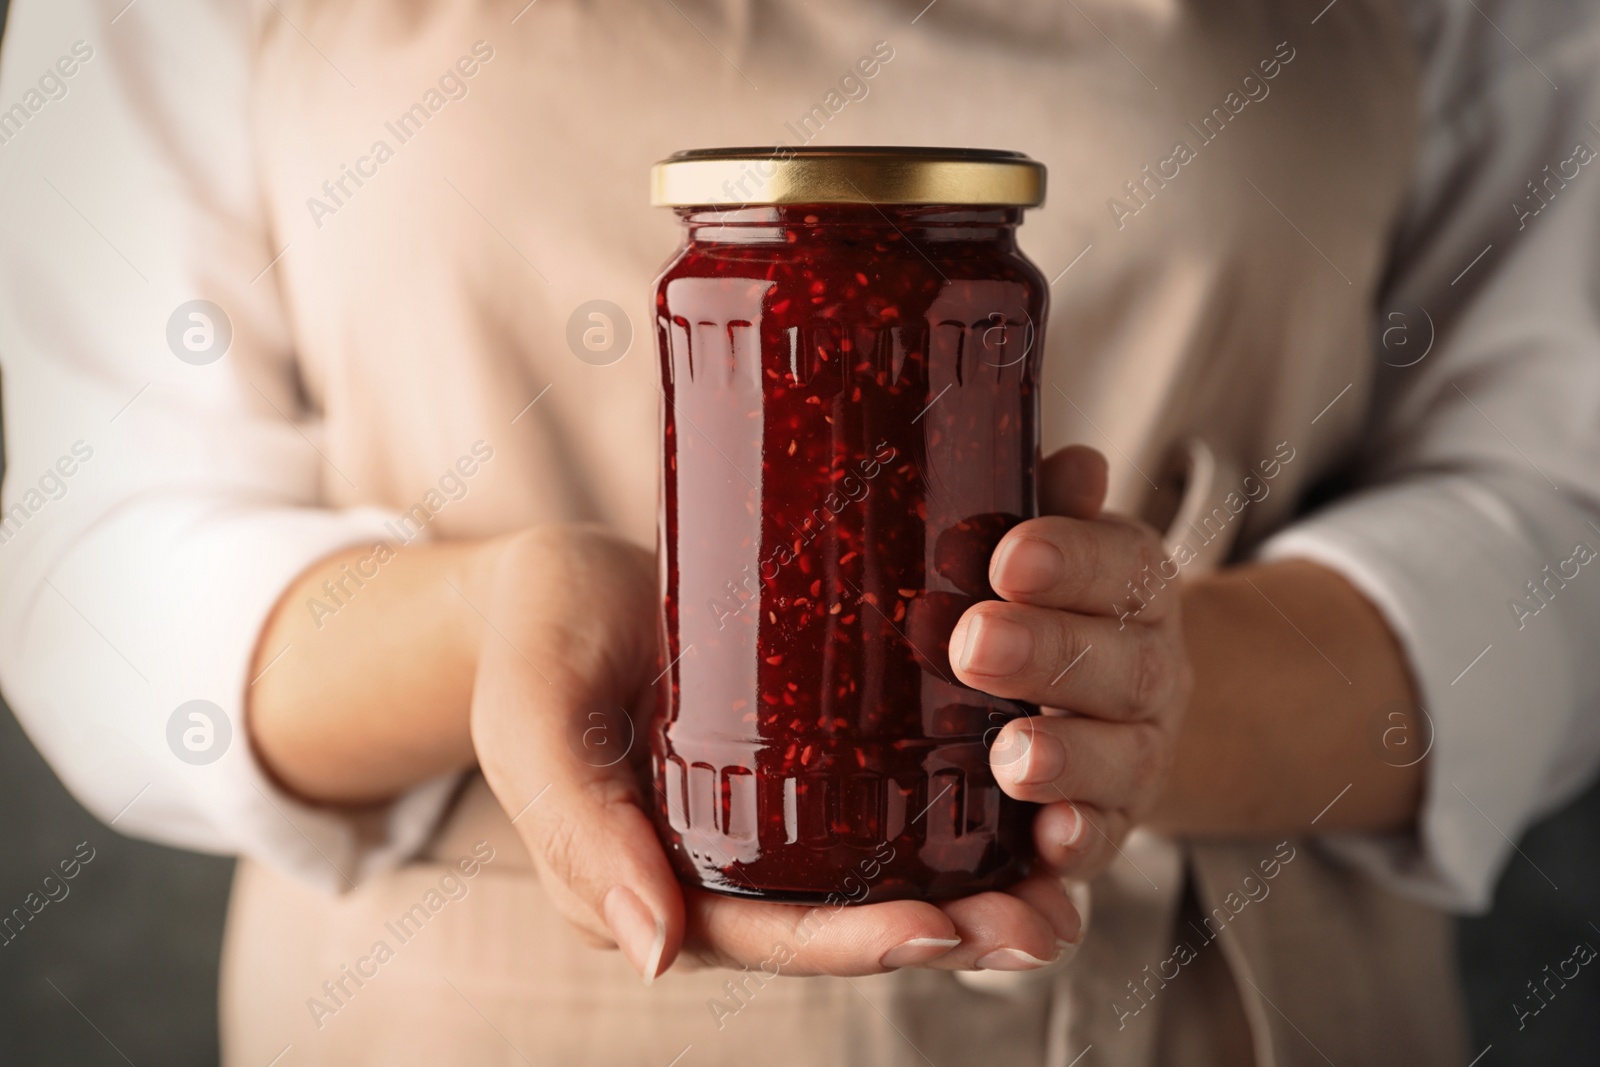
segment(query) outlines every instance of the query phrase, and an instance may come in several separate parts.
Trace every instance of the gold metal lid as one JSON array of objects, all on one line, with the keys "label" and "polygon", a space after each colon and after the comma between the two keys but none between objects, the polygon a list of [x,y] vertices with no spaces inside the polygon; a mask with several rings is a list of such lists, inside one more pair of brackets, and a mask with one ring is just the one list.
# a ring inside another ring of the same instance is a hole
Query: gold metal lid
[{"label": "gold metal lid", "polygon": [[927,204],[1033,207],[1043,202],[1046,171],[1043,165],[1018,152],[980,149],[866,146],[831,148],[731,148],[682,151],[654,165],[651,174],[652,205],[691,207],[834,203],[914,205]]}]

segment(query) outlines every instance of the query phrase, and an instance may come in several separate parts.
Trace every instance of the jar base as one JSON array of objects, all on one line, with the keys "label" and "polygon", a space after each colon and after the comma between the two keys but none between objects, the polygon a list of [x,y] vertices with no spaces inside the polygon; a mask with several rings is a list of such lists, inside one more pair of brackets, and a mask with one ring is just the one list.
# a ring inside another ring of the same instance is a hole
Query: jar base
[{"label": "jar base", "polygon": [[940,887],[922,888],[903,881],[889,881],[873,884],[865,895],[855,900],[842,891],[791,890],[751,886],[734,881],[719,885],[680,879],[684,886],[734,898],[800,905],[856,905],[904,900],[935,902],[958,899],[984,892],[1003,890],[1020,881],[1029,874],[1029,865],[1020,862],[1000,869],[981,879]]}]

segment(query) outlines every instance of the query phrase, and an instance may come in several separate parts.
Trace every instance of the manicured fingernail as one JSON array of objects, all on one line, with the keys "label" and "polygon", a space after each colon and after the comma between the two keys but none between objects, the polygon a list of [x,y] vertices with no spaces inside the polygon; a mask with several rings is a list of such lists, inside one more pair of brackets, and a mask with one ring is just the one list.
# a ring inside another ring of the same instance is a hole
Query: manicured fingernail
[{"label": "manicured fingernail", "polygon": [[1072,817],[1071,827],[1062,840],[1062,847],[1069,850],[1075,847],[1083,837],[1087,825],[1087,821],[1078,807],[1068,802],[1068,806]]},{"label": "manicured fingernail", "polygon": [[960,945],[960,938],[942,938],[920,937],[911,939],[889,950],[880,961],[880,965],[887,969],[892,969],[926,963],[943,955]]},{"label": "manicured fingernail", "polygon": [[958,663],[961,669],[982,675],[1001,676],[1013,674],[1025,666],[1033,653],[1033,640],[1030,630],[1016,623],[987,613],[973,618],[967,627],[964,644]]},{"label": "manicured fingernail", "polygon": [[994,584],[996,588],[1026,594],[1046,591],[1060,582],[1065,568],[1064,558],[1055,546],[1045,541],[1026,537],[1019,537],[1009,541],[1003,546],[994,566]]},{"label": "manicured fingernail", "polygon": [[996,949],[977,960],[976,966],[981,970],[1014,971],[1032,970],[1047,966],[1053,961],[1039,959],[1019,949],[1009,947]]},{"label": "manicured fingernail", "polygon": [[1035,729],[1028,731],[1028,742],[1021,756],[1010,768],[1013,781],[1021,785],[1041,784],[1054,781],[1062,775],[1066,759],[1065,749],[1057,739],[1047,733]]},{"label": "manicured fingernail", "polygon": [[607,923],[624,954],[640,973],[646,986],[652,983],[658,971],[666,940],[666,926],[664,920],[656,916],[630,888],[618,885],[608,892],[603,902],[603,913]]},{"label": "manicured fingernail", "polygon": [[1033,729],[1025,721],[1019,729],[1001,731],[989,753],[991,768],[997,771],[1005,769],[1008,777],[1014,777],[1025,764],[1027,755],[1032,743]]}]

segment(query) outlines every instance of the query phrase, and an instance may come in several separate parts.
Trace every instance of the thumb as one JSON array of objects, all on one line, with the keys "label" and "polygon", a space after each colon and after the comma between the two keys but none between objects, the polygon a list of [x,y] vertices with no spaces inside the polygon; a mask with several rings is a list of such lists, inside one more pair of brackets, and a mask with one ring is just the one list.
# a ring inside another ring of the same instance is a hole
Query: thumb
[{"label": "thumb", "polygon": [[527,539],[523,560],[507,562],[495,628],[485,636],[474,697],[474,733],[485,774],[529,849],[543,886],[565,918],[593,941],[615,942],[648,983],[671,963],[684,939],[683,895],[654,829],[635,766],[647,740],[631,712],[650,691],[656,660],[654,560],[641,550],[592,531],[568,530]]},{"label": "thumb", "polygon": [[1098,519],[1105,498],[1108,484],[1108,464],[1102,453],[1087,446],[1073,445],[1060,449],[1045,459],[1041,465],[1039,490],[1042,513],[1086,520]]}]

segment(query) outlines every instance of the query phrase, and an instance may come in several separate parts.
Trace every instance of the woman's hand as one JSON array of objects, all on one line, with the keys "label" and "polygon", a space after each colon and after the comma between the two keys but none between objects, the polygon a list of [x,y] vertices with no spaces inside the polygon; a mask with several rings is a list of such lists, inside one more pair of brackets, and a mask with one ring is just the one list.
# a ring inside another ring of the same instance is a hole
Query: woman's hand
[{"label": "woman's hand", "polygon": [[1089,448],[1072,447],[1052,455],[1042,469],[1043,516],[1010,529],[992,554],[989,577],[1001,600],[979,603],[965,613],[951,636],[951,662],[963,683],[997,696],[1036,703],[1046,710],[1042,716],[1011,721],[997,736],[990,760],[999,785],[1012,797],[1047,805],[1035,819],[1036,848],[1042,861],[1057,873],[1087,879],[1107,865],[1129,830],[1154,808],[1173,764],[1180,728],[1194,683],[1181,632],[1177,582],[1159,577],[1162,547],[1155,530],[1128,519],[1101,515],[1107,477],[1104,457]]},{"label": "woman's hand", "polygon": [[[492,539],[394,547],[382,575],[346,595],[332,621],[304,609],[375,548],[362,545],[320,560],[290,585],[261,635],[249,693],[247,733],[258,756],[280,783],[313,803],[361,804],[385,800],[420,782],[479,763],[525,841],[556,904],[595,943],[619,943],[640,972],[654,976],[681,956],[701,965],[762,966],[780,942],[797,950],[783,973],[861,975],[901,966],[1018,968],[1034,966],[1081,937],[1081,922],[1053,874],[1089,877],[1115,854],[1112,845],[1140,820],[1173,834],[1390,830],[1410,824],[1423,793],[1425,760],[1396,767],[1369,750],[1372,710],[1417,701],[1400,648],[1378,611],[1335,572],[1298,560],[1234,568],[1187,583],[1181,593],[1200,677],[1182,746],[1176,742],[1192,682],[1178,631],[1179,589],[1144,584],[1143,565],[1161,560],[1153,531],[1101,515],[1106,464],[1089,449],[1067,449],[1044,464],[1045,517],[1012,529],[994,552],[989,576],[1003,599],[973,606],[952,633],[952,663],[968,685],[1045,705],[1048,714],[1006,725],[991,761],[1003,789],[1046,805],[1036,818],[1037,849],[1049,870],[1012,888],[937,905],[903,900],[831,911],[725,898],[678,886],[644,808],[642,716],[631,718],[630,759],[599,767],[584,733],[646,707],[660,668],[656,632],[658,590],[652,556],[594,529],[554,526]],[[1001,662],[1004,630],[975,620],[1013,625],[1014,663]],[[796,932],[809,914],[819,932],[802,943]],[[1052,551],[1064,561],[1054,578],[1028,557],[1050,564]],[[1134,580],[1147,605],[1129,595]]]},{"label": "woman's hand", "polygon": [[1024,969],[1042,965],[1081,937],[1080,919],[1055,877],[1036,876],[1003,893],[991,892],[940,904],[897,901],[833,909],[736,899],[682,886],[676,880],[649,817],[644,731],[660,669],[657,630],[659,588],[653,556],[594,527],[547,526],[515,538],[502,548],[472,697],[471,734],[484,774],[530,850],[543,886],[566,919],[593,945],[618,945],[648,982],[679,958],[703,966],[760,967],[783,945],[793,956],[781,967],[784,975],[867,975],[910,965],[950,968]]}]

